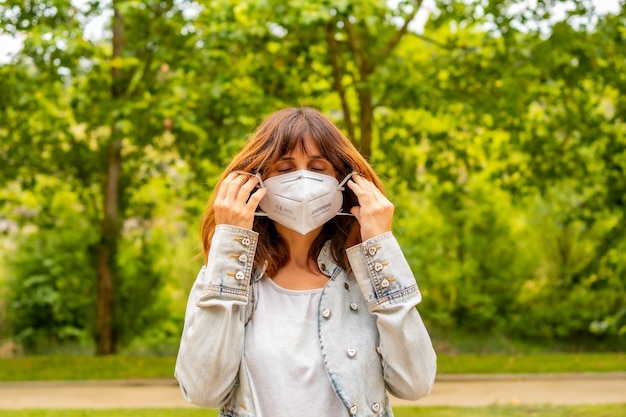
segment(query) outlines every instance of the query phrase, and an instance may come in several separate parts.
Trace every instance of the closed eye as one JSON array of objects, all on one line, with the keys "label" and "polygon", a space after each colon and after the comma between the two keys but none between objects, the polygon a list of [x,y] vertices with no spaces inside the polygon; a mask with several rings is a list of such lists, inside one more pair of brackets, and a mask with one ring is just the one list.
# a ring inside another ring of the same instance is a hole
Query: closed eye
[{"label": "closed eye", "polygon": [[317,172],[323,172],[328,171],[330,170],[332,166],[331,165],[327,160],[323,159],[313,159],[313,160],[309,162],[308,167],[309,170]]},{"label": "closed eye", "polygon": [[279,163],[275,167],[275,171],[279,173],[285,173],[290,171],[294,169],[295,167],[293,163],[288,161],[287,161]]}]

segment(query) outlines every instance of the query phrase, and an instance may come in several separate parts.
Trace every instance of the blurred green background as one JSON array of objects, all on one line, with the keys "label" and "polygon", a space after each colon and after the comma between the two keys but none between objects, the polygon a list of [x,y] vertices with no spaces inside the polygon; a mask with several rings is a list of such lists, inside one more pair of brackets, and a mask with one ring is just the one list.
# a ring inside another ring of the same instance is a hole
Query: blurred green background
[{"label": "blurred green background", "polygon": [[0,1],[0,42],[18,41],[20,49],[0,62],[0,356],[74,354],[175,356],[188,292],[198,270],[199,218],[219,174],[262,118],[280,107],[309,105],[320,109],[341,127],[381,175],[396,210],[394,230],[412,266],[425,299],[419,307],[440,354],[481,353],[514,354],[545,352],[623,352],[626,345],[626,13],[623,0],[609,10],[597,10],[598,1],[517,0],[449,1],[300,0],[132,1],[97,2],[57,0],[21,2]]}]

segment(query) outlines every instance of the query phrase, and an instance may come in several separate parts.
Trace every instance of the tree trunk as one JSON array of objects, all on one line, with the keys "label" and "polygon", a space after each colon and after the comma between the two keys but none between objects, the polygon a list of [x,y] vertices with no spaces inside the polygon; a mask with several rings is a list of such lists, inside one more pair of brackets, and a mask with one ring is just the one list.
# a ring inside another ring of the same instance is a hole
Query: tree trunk
[{"label": "tree trunk", "polygon": [[[358,97],[360,109],[360,151],[363,157],[369,160],[372,156],[373,116],[375,106],[372,100],[372,92],[368,84],[370,76],[374,73],[376,67],[386,60],[392,53],[407,32],[410,22],[414,19],[422,5],[423,0],[417,0],[413,6],[411,13],[407,15],[402,26],[388,41],[380,51],[367,50],[367,36],[368,31],[366,24],[354,25],[348,16],[344,17],[342,21],[355,64],[358,71],[358,79],[356,79]],[[333,88],[339,93],[345,113],[345,93],[338,71],[338,49],[334,41],[333,26],[327,26],[327,37],[333,70],[334,79]],[[361,31],[365,36],[359,34],[359,26]]]},{"label": "tree trunk", "polygon": [[109,145],[107,161],[106,178],[104,193],[104,211],[101,228],[101,238],[98,256],[98,292],[97,315],[97,343],[96,354],[101,355],[113,354],[116,350],[113,328],[114,307],[115,269],[118,234],[118,216],[119,208],[118,203],[119,181],[121,169],[121,140],[115,137],[117,128],[114,127]]},{"label": "tree trunk", "polygon": [[[121,151],[122,145],[121,131],[118,124],[118,120],[113,120],[107,152],[107,158],[105,172],[105,183],[103,193],[103,214],[101,224],[101,238],[98,250],[98,261],[97,265],[98,283],[96,354],[101,355],[112,354],[116,352],[116,339],[113,330],[115,287],[116,257],[119,232],[118,218],[119,214],[119,198],[122,161]],[[113,30],[113,51],[112,60],[122,56],[124,41],[124,19],[114,5]],[[122,77],[122,70],[116,66],[111,69],[112,81],[112,99],[114,103],[119,101],[123,94]]]},{"label": "tree trunk", "polygon": [[339,48],[335,39],[335,28],[336,22],[332,19],[327,26],[327,40],[330,60],[333,72],[333,87],[339,96],[342,108],[344,121],[348,134],[349,139],[355,143],[356,141],[354,125],[352,119],[350,107],[347,98],[345,89],[342,82],[342,76],[343,76],[339,59],[340,55]]}]

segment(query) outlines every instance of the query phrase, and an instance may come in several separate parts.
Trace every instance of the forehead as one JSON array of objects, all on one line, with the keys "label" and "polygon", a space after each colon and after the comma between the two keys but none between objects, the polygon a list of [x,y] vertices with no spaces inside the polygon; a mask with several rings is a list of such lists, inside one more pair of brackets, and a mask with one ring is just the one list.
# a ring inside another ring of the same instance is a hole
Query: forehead
[{"label": "forehead", "polygon": [[294,141],[285,149],[282,155],[279,155],[279,159],[288,158],[298,156],[304,156],[318,158],[323,157],[325,158],[320,147],[314,139],[308,134],[304,139],[300,140]]}]

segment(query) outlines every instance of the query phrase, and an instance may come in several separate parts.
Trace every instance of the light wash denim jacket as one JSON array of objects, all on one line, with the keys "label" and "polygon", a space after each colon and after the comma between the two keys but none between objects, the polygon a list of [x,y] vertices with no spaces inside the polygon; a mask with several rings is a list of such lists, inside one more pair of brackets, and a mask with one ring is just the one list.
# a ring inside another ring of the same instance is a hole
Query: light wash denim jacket
[{"label": "light wash denim jacket", "polygon": [[[427,395],[432,389],[436,372],[436,357],[429,335],[415,306],[420,302],[421,296],[413,275],[394,236],[390,231],[348,249],[347,255],[354,274],[349,274],[333,261],[328,243],[318,256],[318,267],[330,278],[322,293],[318,314],[318,327],[321,353],[332,387],[345,406],[347,416],[389,417],[393,415],[386,391],[400,398],[413,400]],[[258,234],[250,230],[228,225],[217,225],[207,264],[200,271],[190,295],[174,374],[187,401],[205,407],[221,407],[220,417],[257,417],[245,367],[242,361],[246,323],[253,317],[255,301],[255,284],[265,274],[253,268]]]}]

